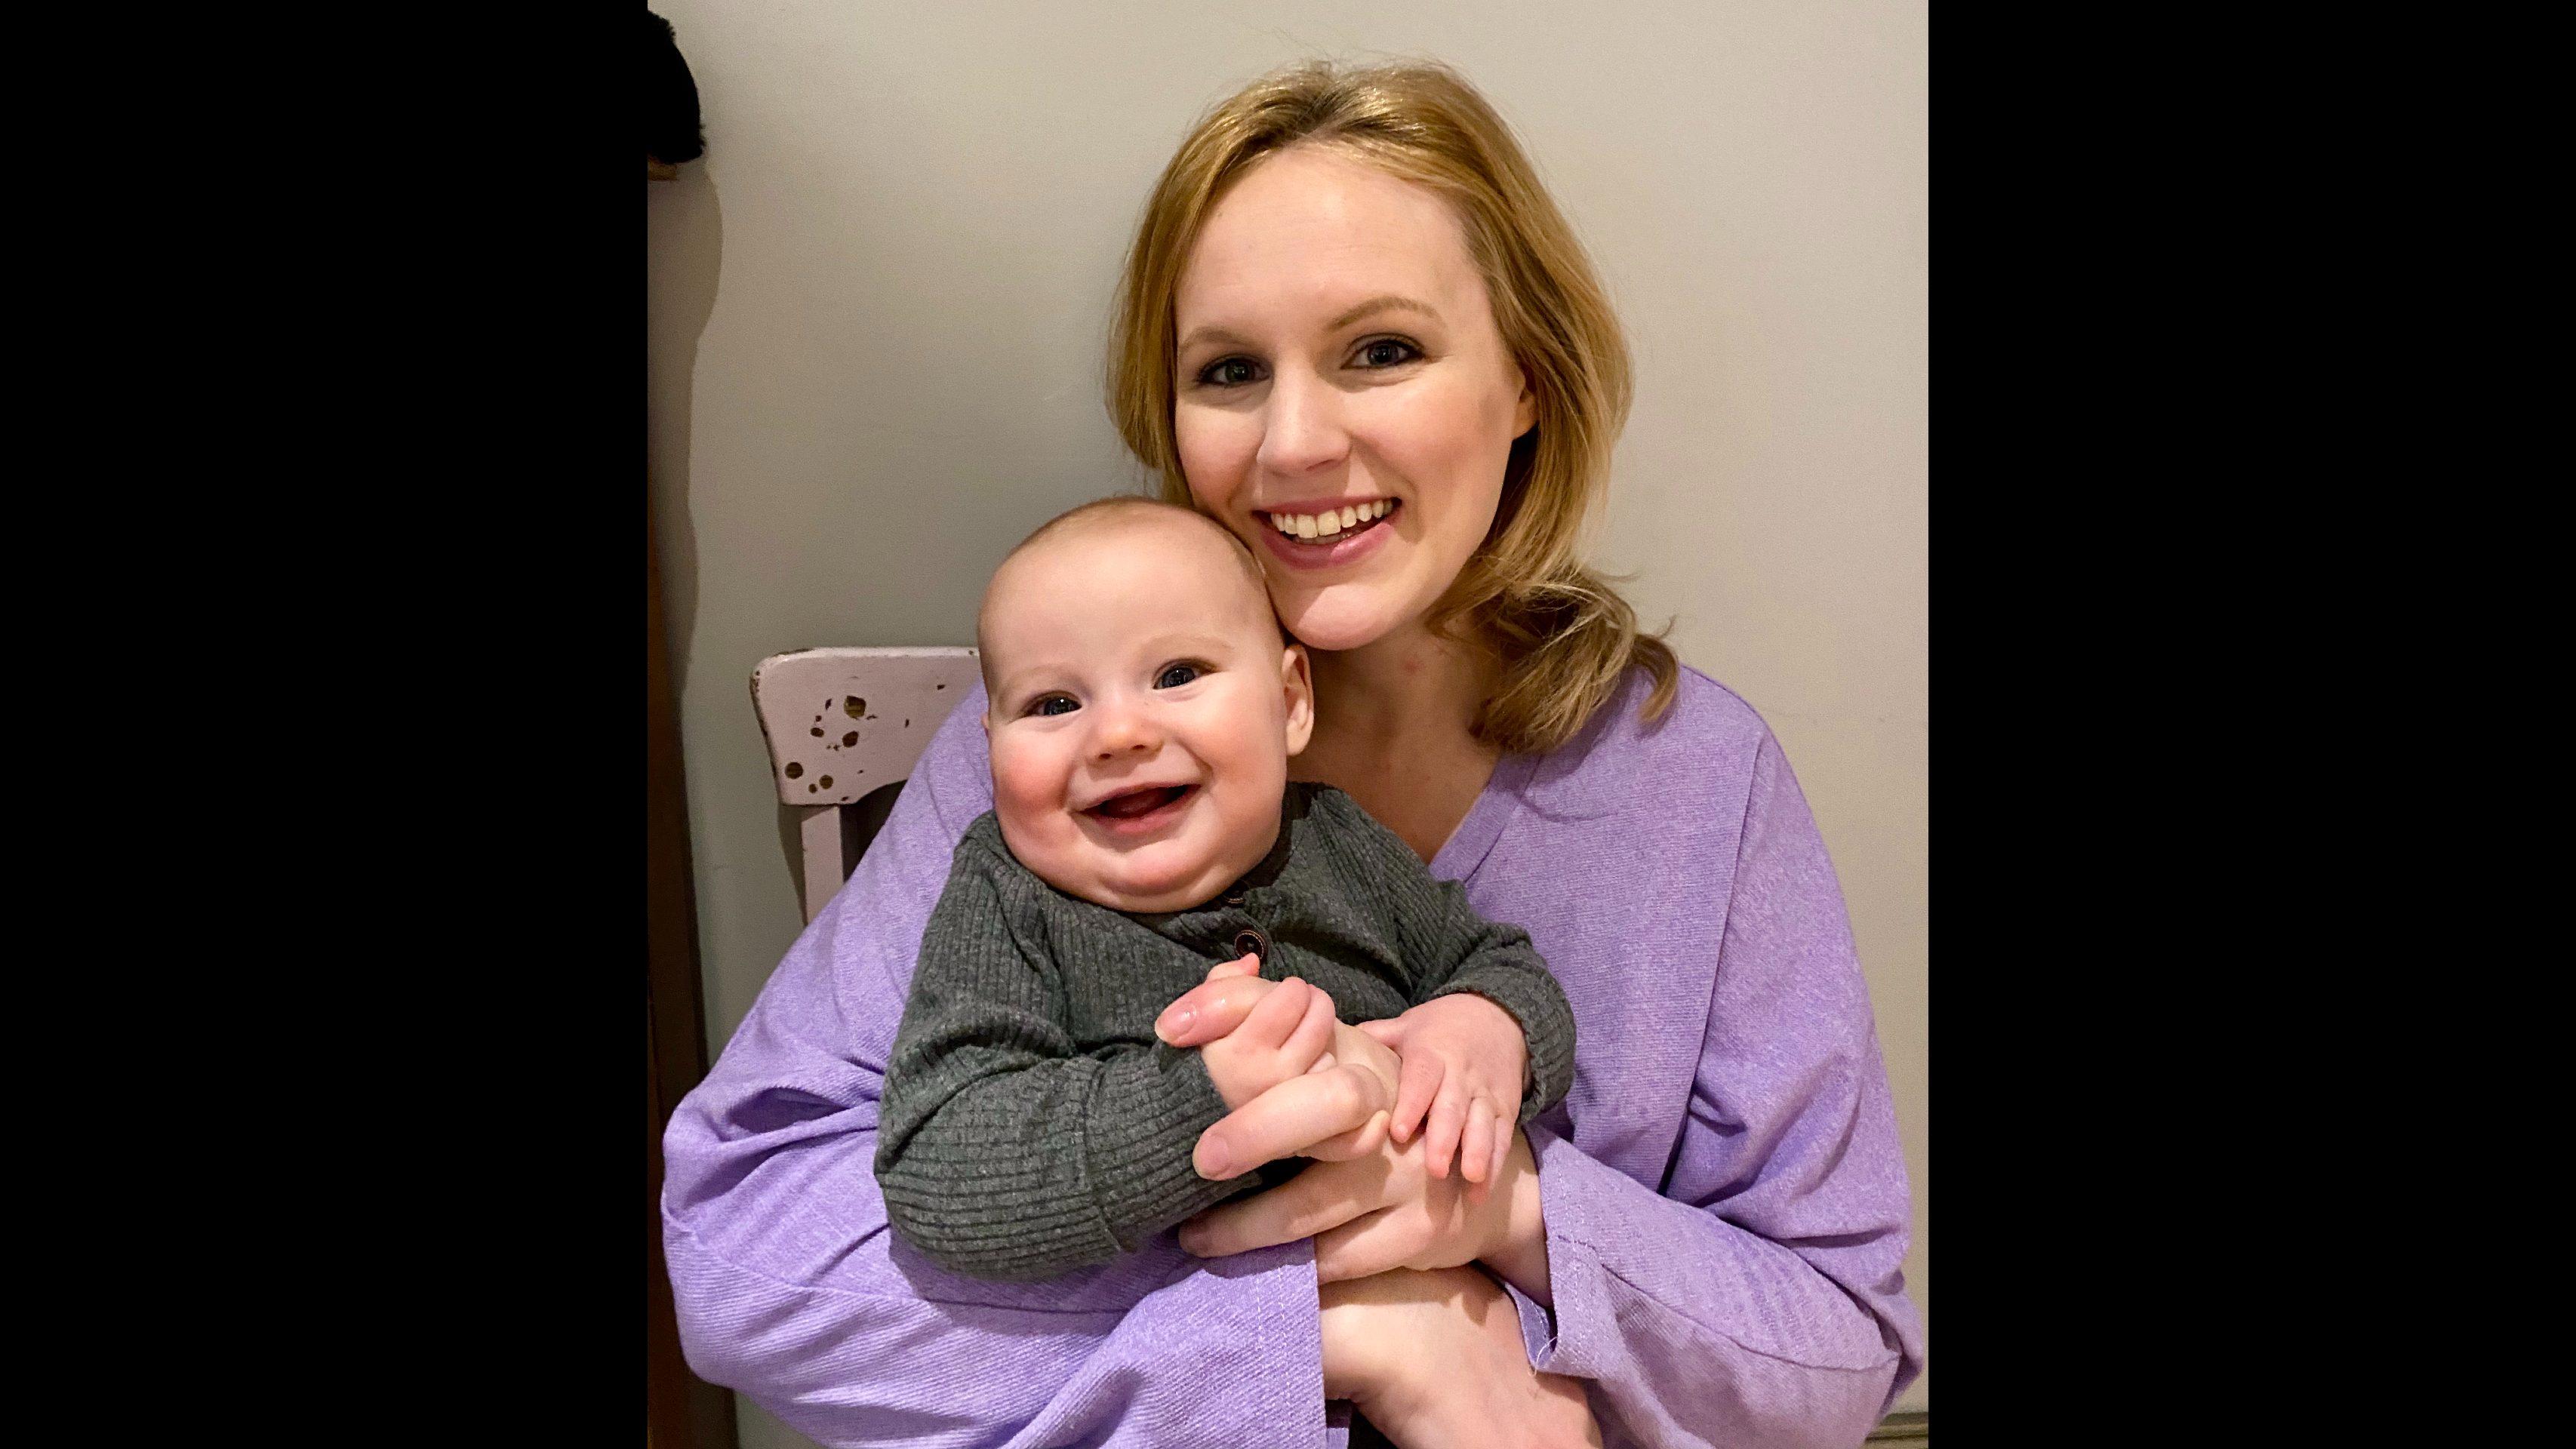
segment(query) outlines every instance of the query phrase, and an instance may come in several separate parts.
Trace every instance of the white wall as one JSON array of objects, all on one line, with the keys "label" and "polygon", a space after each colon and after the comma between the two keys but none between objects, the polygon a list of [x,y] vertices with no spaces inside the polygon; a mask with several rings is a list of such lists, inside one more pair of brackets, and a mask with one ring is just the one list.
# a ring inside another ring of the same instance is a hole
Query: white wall
[{"label": "white wall", "polygon": [[[1118,262],[1149,183],[1199,110],[1273,64],[1310,56],[1433,55],[1461,68],[1514,124],[1595,254],[1632,336],[1640,382],[1596,559],[1623,573],[1644,617],[1676,616],[1679,654],[1754,702],[1786,746],[1840,870],[1877,1009],[1918,1205],[1908,1282],[1928,1315],[1927,647],[1928,15],[1911,3],[1525,5],[1298,3],[864,5],[657,0],[698,80],[709,153],[650,191],[652,464],[679,672],[712,1044],[725,1041],[799,928],[791,828],[782,828],[745,682],[762,655],[815,644],[967,643],[981,581],[1011,542],[1057,508],[1137,481],[1101,407],[1101,344]],[[804,1442],[746,1404],[747,1447]],[[1899,1407],[1928,1408],[1928,1375]]]}]

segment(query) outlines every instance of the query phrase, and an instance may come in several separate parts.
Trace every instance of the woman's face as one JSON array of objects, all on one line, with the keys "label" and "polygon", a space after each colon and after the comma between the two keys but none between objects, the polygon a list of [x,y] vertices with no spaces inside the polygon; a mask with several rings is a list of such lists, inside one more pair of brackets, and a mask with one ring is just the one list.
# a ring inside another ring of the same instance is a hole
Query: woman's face
[{"label": "woman's face", "polygon": [[1210,214],[1178,284],[1175,430],[1183,471],[1197,504],[1247,540],[1261,559],[1279,617],[1301,641],[1324,651],[1358,648],[1424,616],[1483,540],[1494,519],[1511,445],[1535,420],[1535,404],[1496,327],[1485,288],[1453,210],[1432,192],[1330,151],[1307,146],[1256,163]]}]

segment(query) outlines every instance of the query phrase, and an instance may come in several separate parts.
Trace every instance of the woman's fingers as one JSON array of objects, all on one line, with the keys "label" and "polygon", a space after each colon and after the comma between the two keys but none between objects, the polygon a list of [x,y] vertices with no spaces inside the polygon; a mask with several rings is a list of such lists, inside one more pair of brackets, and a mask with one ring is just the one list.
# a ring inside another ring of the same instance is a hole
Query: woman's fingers
[{"label": "woman's fingers", "polygon": [[1326,1231],[1380,1206],[1385,1186],[1385,1173],[1381,1159],[1314,1166],[1279,1187],[1213,1209],[1183,1225],[1178,1235],[1184,1249],[1198,1257],[1218,1257],[1294,1241]]},{"label": "woman's fingers", "polygon": [[1372,1115],[1389,1107],[1388,1093],[1375,1072],[1344,1062],[1327,1071],[1305,1074],[1277,1084],[1208,1128],[1194,1148],[1193,1163],[1200,1176],[1210,1180],[1228,1180],[1271,1160],[1305,1153],[1317,1144],[1365,1125]]},{"label": "woman's fingers", "polygon": [[1413,1215],[1400,1213],[1391,1207],[1368,1212],[1315,1234],[1315,1269],[1319,1284],[1365,1278],[1407,1266],[1409,1259],[1425,1246]]},{"label": "woman's fingers", "polygon": [[1517,1111],[1498,1118],[1494,1131],[1487,1177],[1485,1181],[1488,1185],[1500,1181],[1516,1135]]},{"label": "woman's fingers", "polygon": [[[1398,1144],[1409,1143],[1420,1130],[1424,1115],[1431,1106],[1444,1075],[1442,1059],[1428,1051],[1401,1060],[1401,1078],[1390,1126]],[[1360,1029],[1366,1031],[1365,1022]]]},{"label": "woman's fingers", "polygon": [[1374,1155],[1380,1151],[1387,1139],[1388,1113],[1381,1111],[1371,1116],[1368,1122],[1350,1132],[1331,1138],[1308,1149],[1304,1155],[1317,1161],[1338,1162]]},{"label": "woman's fingers", "polygon": [[1163,1010],[1154,1024],[1158,1038],[1175,1047],[1199,1046],[1227,1035],[1237,1028],[1259,1001],[1276,990],[1276,984],[1248,975],[1215,976],[1212,971],[1211,978],[1180,996]]}]

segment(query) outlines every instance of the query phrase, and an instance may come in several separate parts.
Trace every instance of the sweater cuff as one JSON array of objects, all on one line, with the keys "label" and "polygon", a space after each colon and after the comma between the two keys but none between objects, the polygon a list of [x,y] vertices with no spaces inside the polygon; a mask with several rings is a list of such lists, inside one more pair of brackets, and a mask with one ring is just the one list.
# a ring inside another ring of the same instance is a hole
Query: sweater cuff
[{"label": "sweater cuff", "polygon": [[1432,993],[1428,1000],[1462,992],[1479,995],[1503,1009],[1522,1028],[1526,1057],[1519,1122],[1525,1126],[1538,1114],[1558,1104],[1570,1088],[1574,1055],[1574,1028],[1571,1010],[1560,988],[1542,971],[1483,974],[1450,984]]},{"label": "sweater cuff", "polygon": [[1539,1176],[1552,1303],[1543,1309],[1516,1289],[1511,1289],[1534,1370],[1593,1380],[1614,1369],[1621,1359],[1621,1334],[1610,1298],[1606,1271],[1590,1243],[1601,1225],[1595,1173],[1618,1175],[1542,1125],[1531,1123],[1523,1126]]},{"label": "sweater cuff", "polygon": [[1082,1148],[1088,1186],[1107,1227],[1123,1251],[1134,1251],[1156,1234],[1261,1182],[1255,1174],[1215,1183],[1199,1177],[1190,1159],[1198,1136],[1229,1112],[1197,1051],[1158,1044],[1148,1049],[1122,1053],[1101,1064],[1083,1118],[1085,1138]]}]

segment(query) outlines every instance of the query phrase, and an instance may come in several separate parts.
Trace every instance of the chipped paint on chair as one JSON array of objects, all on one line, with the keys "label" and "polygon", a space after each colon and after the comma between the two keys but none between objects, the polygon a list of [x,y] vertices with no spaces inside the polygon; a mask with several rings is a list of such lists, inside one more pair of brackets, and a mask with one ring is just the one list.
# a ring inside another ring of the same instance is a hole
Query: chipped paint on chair
[{"label": "chipped paint on chair", "polygon": [[781,803],[800,809],[804,916],[810,923],[858,863],[844,845],[843,813],[880,787],[906,779],[936,728],[978,679],[976,650],[962,647],[809,648],[771,656],[753,670],[751,687]]}]

